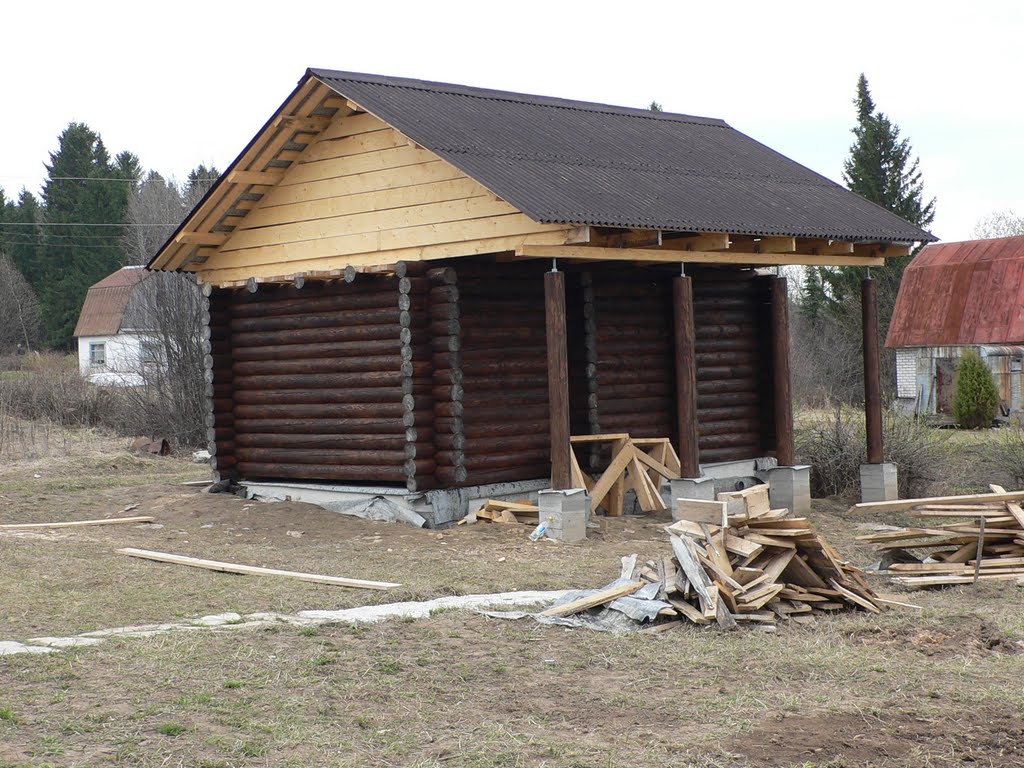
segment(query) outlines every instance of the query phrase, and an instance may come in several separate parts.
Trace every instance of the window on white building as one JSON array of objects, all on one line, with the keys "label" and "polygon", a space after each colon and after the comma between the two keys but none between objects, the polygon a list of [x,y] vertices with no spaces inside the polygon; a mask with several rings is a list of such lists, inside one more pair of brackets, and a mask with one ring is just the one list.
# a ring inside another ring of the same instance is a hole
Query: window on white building
[{"label": "window on white building", "polygon": [[105,353],[105,343],[99,342],[91,342],[89,345],[89,363],[93,366],[105,366],[106,362]]},{"label": "window on white building", "polygon": [[140,356],[140,362],[145,365],[154,364],[159,361],[160,349],[159,344],[153,340],[145,339],[141,341]]}]

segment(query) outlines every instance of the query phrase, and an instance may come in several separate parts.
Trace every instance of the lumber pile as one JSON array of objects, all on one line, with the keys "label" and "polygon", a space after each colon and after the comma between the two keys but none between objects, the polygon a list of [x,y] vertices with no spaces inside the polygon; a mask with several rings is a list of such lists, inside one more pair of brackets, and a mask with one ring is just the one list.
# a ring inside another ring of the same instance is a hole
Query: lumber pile
[{"label": "lumber pile", "polygon": [[489,499],[480,509],[459,521],[459,525],[481,521],[504,524],[520,524],[537,525],[539,521],[539,509],[537,505],[526,501],[520,501],[512,502]]},{"label": "lumber pile", "polygon": [[858,537],[859,541],[871,543],[884,552],[902,551],[899,558],[909,562],[893,562],[881,572],[891,576],[893,582],[912,587],[970,584],[980,581],[1024,581],[1024,492],[1006,492],[1001,486],[991,486],[992,493],[915,499],[854,505],[853,511],[900,512],[920,521],[919,525],[891,529]]},{"label": "lumber pile", "polygon": [[787,509],[769,509],[766,485],[733,494],[719,494],[726,520],[717,523],[679,519],[668,527],[674,555],[640,572],[642,579],[662,581],[666,596],[682,617],[699,624],[714,621],[727,625],[732,621],[774,624],[778,618],[806,621],[815,615],[854,608],[879,613],[884,602],[869,588],[862,571],[845,560],[826,539],[814,530],[806,517],[792,517]]},{"label": "lumber pile", "polygon": [[802,517],[792,517],[787,509],[770,510],[767,504],[767,486],[759,490],[720,495],[719,509],[726,515],[715,522],[680,519],[668,526],[672,555],[637,565],[635,555],[624,559],[620,577],[603,589],[572,595],[540,615],[548,620],[555,618],[605,628],[616,621],[619,630],[623,619],[609,619],[610,614],[623,614],[633,622],[663,630],[688,622],[699,625],[717,624],[725,629],[746,623],[773,627],[780,619],[806,623],[818,615],[852,609],[878,613],[890,601],[877,596],[867,584],[861,570],[850,564]]}]

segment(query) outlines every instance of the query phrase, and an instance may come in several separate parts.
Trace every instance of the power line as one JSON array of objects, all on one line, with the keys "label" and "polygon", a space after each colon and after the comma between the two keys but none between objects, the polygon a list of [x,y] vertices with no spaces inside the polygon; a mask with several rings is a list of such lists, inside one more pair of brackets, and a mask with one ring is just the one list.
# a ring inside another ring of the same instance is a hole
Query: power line
[{"label": "power line", "polygon": [[91,223],[73,222],[69,223],[49,222],[3,222],[0,226],[7,227],[7,226],[54,227],[115,227],[148,228],[177,227],[180,222],[169,224],[143,224],[121,223]]}]

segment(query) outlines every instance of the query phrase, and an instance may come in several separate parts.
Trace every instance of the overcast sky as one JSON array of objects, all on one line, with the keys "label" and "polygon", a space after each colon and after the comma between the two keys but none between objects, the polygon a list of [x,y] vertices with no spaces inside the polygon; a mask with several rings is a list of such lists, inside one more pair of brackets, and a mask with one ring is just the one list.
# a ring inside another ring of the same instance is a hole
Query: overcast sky
[{"label": "overcast sky", "polygon": [[45,1],[4,5],[0,100],[4,115],[0,148],[0,185],[10,197],[23,187],[38,192],[59,133],[71,121],[82,121],[101,134],[111,154],[127,148],[139,156],[143,166],[180,179],[199,162],[225,169],[288,94],[308,66],[413,77],[641,107],[656,99],[669,111],[723,118],[737,129],[838,182],[851,140],[856,79],[864,71],[878,106],[898,124],[919,157],[926,193],[938,199],[933,232],[943,240],[968,239],[977,220],[999,208],[1024,213],[1024,98],[1020,98],[1024,59],[1024,3],[992,0],[961,3],[903,1],[699,2],[379,2],[279,3],[177,0],[167,3]]}]

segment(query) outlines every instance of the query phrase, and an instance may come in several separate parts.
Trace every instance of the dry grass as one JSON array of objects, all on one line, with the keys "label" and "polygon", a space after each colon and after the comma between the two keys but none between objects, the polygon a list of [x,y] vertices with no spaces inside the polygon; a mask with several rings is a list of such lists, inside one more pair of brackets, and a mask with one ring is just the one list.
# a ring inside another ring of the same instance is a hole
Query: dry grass
[{"label": "dry grass", "polygon": [[[225,629],[108,642],[93,648],[41,656],[0,657],[0,766],[412,766],[604,768],[608,766],[943,766],[1022,765],[1024,696],[1018,683],[1024,673],[1024,619],[1016,586],[988,585],[906,595],[925,610],[836,616],[805,627],[784,624],[776,634],[679,628],[664,634],[611,635],[489,619],[456,611],[369,627]],[[90,437],[59,458],[20,461],[0,469],[0,523],[115,515],[129,503],[158,518],[164,528],[111,527],[0,537],[0,639],[17,639],[218,613],[341,607],[453,593],[597,585],[615,576],[621,554],[665,554],[665,540],[658,527],[643,519],[614,519],[607,534],[578,547],[528,542],[525,528],[484,524],[438,533],[343,518],[300,504],[261,505],[181,488],[177,483],[203,471],[181,460],[128,456],[121,443]],[[396,592],[368,593],[273,579],[238,577],[133,560],[111,553],[124,544],[252,563],[403,582]],[[820,501],[811,519],[854,563],[870,564],[876,553],[852,540],[862,519],[850,519],[842,502]]]}]

